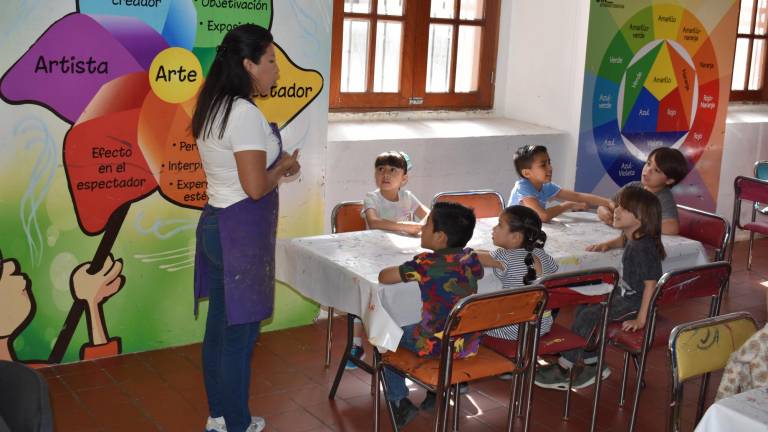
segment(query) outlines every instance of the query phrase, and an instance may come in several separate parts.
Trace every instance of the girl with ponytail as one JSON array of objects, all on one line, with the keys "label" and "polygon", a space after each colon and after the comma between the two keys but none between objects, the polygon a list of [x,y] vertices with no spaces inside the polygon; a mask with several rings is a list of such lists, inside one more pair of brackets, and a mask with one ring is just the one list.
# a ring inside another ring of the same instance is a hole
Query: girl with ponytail
[{"label": "girl with ponytail", "polygon": [[[491,252],[478,252],[481,263],[485,266],[493,268],[493,274],[501,281],[503,289],[513,289],[523,287],[533,282],[537,277],[558,271],[558,265],[553,258],[543,250],[547,237],[541,228],[543,223],[535,211],[527,207],[519,205],[514,205],[507,208],[500,214],[498,224],[492,229],[492,236],[493,244],[499,248]],[[495,329],[488,332],[488,336],[509,340],[518,340],[518,325]],[[541,325],[541,334],[549,333],[553,320],[550,311],[545,311]]]}]

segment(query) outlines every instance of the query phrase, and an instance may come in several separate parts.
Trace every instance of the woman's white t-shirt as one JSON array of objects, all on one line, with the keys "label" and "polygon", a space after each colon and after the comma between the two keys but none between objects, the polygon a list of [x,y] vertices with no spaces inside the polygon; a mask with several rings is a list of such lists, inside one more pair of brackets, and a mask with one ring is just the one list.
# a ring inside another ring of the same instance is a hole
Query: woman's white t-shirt
[{"label": "woman's white t-shirt", "polygon": [[224,208],[248,198],[240,183],[234,153],[241,151],[254,150],[265,151],[267,155],[265,170],[279,155],[279,142],[261,111],[250,101],[237,97],[233,102],[229,117],[222,138],[218,138],[223,111],[223,106],[216,115],[210,135],[197,141],[199,151],[207,179],[207,186],[208,204],[215,207]]}]

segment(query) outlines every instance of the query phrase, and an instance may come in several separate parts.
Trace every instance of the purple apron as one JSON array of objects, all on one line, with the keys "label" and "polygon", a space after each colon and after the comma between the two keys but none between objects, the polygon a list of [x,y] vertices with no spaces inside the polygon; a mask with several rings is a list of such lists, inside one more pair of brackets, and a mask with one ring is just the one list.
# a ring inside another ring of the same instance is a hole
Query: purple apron
[{"label": "purple apron", "polygon": [[[275,246],[279,204],[278,187],[257,200],[246,198],[232,205],[222,209],[217,212],[222,252],[225,300],[228,325],[245,324],[263,320],[271,317],[274,307],[275,275]],[[209,270],[201,248],[202,240],[198,229],[195,263],[195,314],[200,299],[208,296],[209,289],[205,276]],[[278,127],[273,123],[269,124],[279,141],[279,154],[282,154],[282,142]],[[278,161],[279,157],[267,168],[271,169]]]}]

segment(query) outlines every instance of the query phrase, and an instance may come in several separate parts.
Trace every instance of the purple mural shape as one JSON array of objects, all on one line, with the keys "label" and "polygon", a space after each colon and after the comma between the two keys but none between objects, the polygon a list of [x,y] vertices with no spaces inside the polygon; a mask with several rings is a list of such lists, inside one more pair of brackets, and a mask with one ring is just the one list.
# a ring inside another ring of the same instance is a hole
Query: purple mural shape
[{"label": "purple mural shape", "polygon": [[75,13],[66,16],[53,24],[5,74],[0,81],[0,94],[4,100],[12,104],[34,103],[46,106],[68,123],[74,123],[103,84],[127,74],[148,69],[151,59],[160,51],[168,46],[158,33],[138,19],[130,17],[93,17]]}]

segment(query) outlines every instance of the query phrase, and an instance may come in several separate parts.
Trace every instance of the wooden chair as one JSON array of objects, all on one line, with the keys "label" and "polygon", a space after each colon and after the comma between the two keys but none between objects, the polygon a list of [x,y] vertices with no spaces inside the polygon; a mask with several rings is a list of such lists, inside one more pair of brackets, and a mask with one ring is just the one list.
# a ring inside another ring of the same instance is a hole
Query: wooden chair
[{"label": "wooden chair", "polygon": [[503,200],[500,194],[492,190],[471,190],[467,191],[439,192],[432,198],[432,206],[438,202],[455,202],[471,208],[473,208],[476,218],[497,217],[504,208]]},{"label": "wooden chair", "polygon": [[[737,228],[750,231],[750,239],[755,232],[766,235],[768,235],[768,222],[757,219],[759,204],[768,202],[768,181],[750,177],[738,176],[734,181],[734,200],[732,224],[732,234],[730,244],[729,257],[728,261],[730,262],[732,258],[734,241]],[[745,224],[741,224],[741,207],[742,201],[747,201],[752,203],[752,208],[751,221]],[[752,250],[752,240],[749,244],[748,261],[747,268],[751,270]]]},{"label": "wooden chair", "polygon": [[629,359],[631,355],[637,370],[636,384],[629,430],[633,432],[636,424],[639,400],[648,351],[654,346],[664,345],[668,340],[672,327],[670,323],[658,315],[659,307],[680,302],[686,299],[705,297],[711,297],[709,317],[716,316],[719,312],[721,300],[731,273],[731,265],[723,260],[713,263],[667,272],[658,281],[650,303],[645,327],[643,331],[631,332],[623,331],[620,323],[613,323],[608,326],[608,343],[624,352],[624,360],[619,405],[624,406]]},{"label": "wooden chair", "polygon": [[[547,334],[540,337],[538,355],[552,355],[578,348],[591,350],[598,349],[598,371],[602,371],[605,340],[607,309],[613,290],[617,285],[620,278],[618,272],[613,268],[601,268],[588,270],[553,274],[540,278],[532,283],[542,285],[547,289],[548,297],[546,308],[550,309],[592,304],[601,304],[603,308],[603,321],[597,326],[598,332],[593,339],[588,340],[560,325],[555,323]],[[518,348],[518,342],[485,336],[482,343],[497,352],[511,358],[515,358]],[[606,294],[594,295],[584,295],[571,288],[605,284],[610,286]],[[597,380],[593,401],[590,431],[594,431],[596,426],[597,410],[602,380]],[[563,418],[568,419],[570,399],[575,368],[572,368],[569,380],[569,387],[565,397]]]},{"label": "wooden chair", "polygon": [[672,330],[668,344],[671,364],[672,386],[669,420],[669,430],[675,432],[681,431],[680,421],[683,399],[683,383],[689,379],[702,376],[695,423],[699,422],[703,414],[707,386],[710,373],[725,367],[732,352],[736,350],[757,331],[757,324],[750,314],[743,311],[720,316],[713,317],[679,325]]},{"label": "wooden chair", "polygon": [[[450,397],[453,393],[453,431],[458,429],[459,398],[459,384],[504,373],[523,374],[534,367],[538,346],[538,337],[527,337],[538,334],[541,318],[547,299],[547,293],[543,286],[536,285],[516,290],[503,290],[490,293],[471,295],[459,301],[453,308],[447,319],[443,334],[440,358],[424,358],[404,348],[380,355],[376,352],[376,381],[381,381],[386,400],[388,390],[383,378],[383,367],[389,367],[427,389],[436,393],[436,413],[434,431],[446,431]],[[453,341],[459,336],[469,333],[479,332],[513,324],[524,325],[523,339],[516,357],[512,360],[481,345],[477,354],[468,358],[453,360]],[[512,385],[508,416],[507,430],[512,431],[517,388],[516,379]],[[532,372],[528,376],[528,393],[524,424],[525,431],[529,428],[531,407],[530,394],[533,377]],[[379,396],[374,395],[374,431],[379,430]],[[398,431],[391,404],[387,402],[389,416],[394,429]]]},{"label": "wooden chair", "polygon": [[724,260],[727,247],[730,240],[731,232],[729,221],[718,215],[682,205],[677,205],[679,222],[679,235],[688,238],[701,242],[712,256],[712,261],[720,261]]}]

